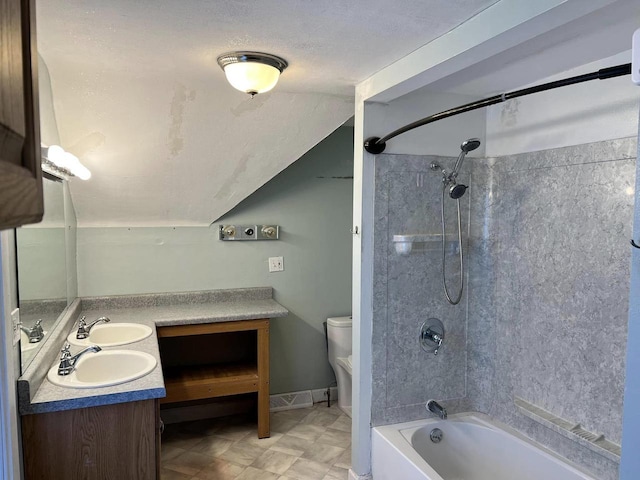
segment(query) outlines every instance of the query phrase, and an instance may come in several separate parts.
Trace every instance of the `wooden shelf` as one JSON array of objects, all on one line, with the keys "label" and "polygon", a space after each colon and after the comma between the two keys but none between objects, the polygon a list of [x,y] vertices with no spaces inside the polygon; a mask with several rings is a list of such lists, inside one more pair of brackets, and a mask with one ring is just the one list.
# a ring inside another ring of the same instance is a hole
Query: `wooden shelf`
[{"label": "wooden shelf", "polygon": [[258,368],[256,364],[219,364],[191,367],[187,368],[177,367],[166,369],[164,373],[165,385],[167,396],[160,401],[164,404],[247,393],[257,392],[259,388]]},{"label": "wooden shelf", "polygon": [[[164,367],[163,372],[167,397],[161,400],[162,405],[257,392],[258,405],[258,438],[266,438],[270,436],[269,402],[269,319],[257,319],[159,327],[157,330]],[[243,350],[241,344],[249,340],[249,350]],[[238,342],[238,332],[245,340]]]},{"label": "wooden shelf", "polygon": [[157,334],[159,338],[163,338],[187,336],[232,332],[246,331],[269,328],[269,319],[259,319],[257,320],[247,320],[198,324],[180,325],[157,328]]}]

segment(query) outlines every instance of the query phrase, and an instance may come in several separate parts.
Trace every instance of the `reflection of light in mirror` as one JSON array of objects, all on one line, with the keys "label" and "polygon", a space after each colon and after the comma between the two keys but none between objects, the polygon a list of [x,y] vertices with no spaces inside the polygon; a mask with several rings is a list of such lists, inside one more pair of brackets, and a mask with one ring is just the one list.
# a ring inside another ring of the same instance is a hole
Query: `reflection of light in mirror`
[{"label": "reflection of light in mirror", "polygon": [[42,149],[42,160],[43,170],[57,176],[61,175],[65,178],[70,176],[74,176],[86,181],[91,177],[91,173],[80,161],[75,155],[65,151],[62,147],[56,145],[52,145]]},{"label": "reflection of light in mirror", "polygon": [[626,187],[625,193],[628,195],[633,196],[635,192],[634,187],[628,187],[627,189]]}]

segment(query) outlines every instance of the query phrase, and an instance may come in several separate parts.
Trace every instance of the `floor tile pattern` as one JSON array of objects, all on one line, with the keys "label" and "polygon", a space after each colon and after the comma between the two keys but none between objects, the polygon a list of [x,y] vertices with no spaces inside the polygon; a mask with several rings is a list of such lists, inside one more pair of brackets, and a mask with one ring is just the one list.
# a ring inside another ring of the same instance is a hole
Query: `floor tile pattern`
[{"label": "floor tile pattern", "polygon": [[334,405],[328,408],[326,403],[307,408],[271,413],[271,437],[267,439],[257,439],[255,422],[246,416],[238,416],[167,425],[162,440],[161,479],[167,480],[346,480],[351,463],[351,419]]}]

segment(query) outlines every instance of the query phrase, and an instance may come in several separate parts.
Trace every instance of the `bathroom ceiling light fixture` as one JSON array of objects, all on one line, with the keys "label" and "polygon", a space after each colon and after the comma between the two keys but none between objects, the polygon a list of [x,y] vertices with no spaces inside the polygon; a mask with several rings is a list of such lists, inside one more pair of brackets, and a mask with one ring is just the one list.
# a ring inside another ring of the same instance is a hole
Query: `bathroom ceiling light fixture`
[{"label": "bathroom ceiling light fixture", "polygon": [[48,147],[42,147],[42,169],[47,173],[67,180],[71,177],[77,177],[83,180],[87,180],[92,177],[90,170],[83,165],[76,156],[66,151],[61,147],[57,145],[52,145]]},{"label": "bathroom ceiling light fixture", "polygon": [[238,52],[229,52],[219,56],[217,62],[223,70],[229,83],[235,88],[252,96],[269,91],[277,84],[280,74],[286,69],[288,65],[287,61],[277,56],[265,53],[246,51],[240,51]]}]

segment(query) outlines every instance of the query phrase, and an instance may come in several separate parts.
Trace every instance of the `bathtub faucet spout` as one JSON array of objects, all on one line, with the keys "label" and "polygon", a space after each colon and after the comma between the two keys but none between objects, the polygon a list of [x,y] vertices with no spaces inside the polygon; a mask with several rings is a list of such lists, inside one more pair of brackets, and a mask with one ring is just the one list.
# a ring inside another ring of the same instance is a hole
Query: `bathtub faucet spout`
[{"label": "bathtub faucet spout", "polygon": [[442,420],[446,420],[447,418],[447,413],[446,409],[439,404],[439,403],[434,400],[429,400],[426,405],[427,410],[439,416]]}]

